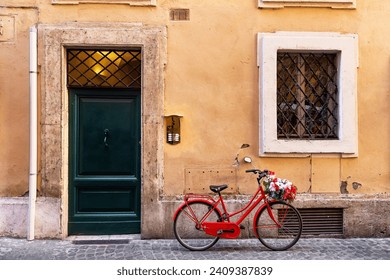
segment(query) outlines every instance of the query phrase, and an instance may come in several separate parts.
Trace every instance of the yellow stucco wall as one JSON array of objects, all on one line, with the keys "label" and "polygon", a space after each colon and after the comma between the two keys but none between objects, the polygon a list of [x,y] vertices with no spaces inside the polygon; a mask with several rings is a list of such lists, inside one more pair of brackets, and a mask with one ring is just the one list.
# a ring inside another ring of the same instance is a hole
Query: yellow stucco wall
[{"label": "yellow stucco wall", "polygon": [[26,9],[4,8],[0,5],[0,29],[3,29],[0,36],[0,196],[18,196],[23,194],[27,191],[29,170],[29,74],[29,27],[38,22],[38,14],[37,9]]},{"label": "yellow stucco wall", "polygon": [[[138,22],[149,25],[167,26],[167,63],[165,71],[164,110],[166,115],[175,114],[182,115],[182,142],[177,145],[164,144],[164,195],[182,194],[188,181],[184,170],[194,168],[217,171],[230,168],[237,149],[243,142],[253,145],[244,152],[251,155],[256,166],[273,170],[282,177],[288,178],[298,185],[300,192],[327,193],[339,193],[341,183],[346,181],[348,193],[388,193],[390,189],[390,122],[390,51],[389,42],[390,6],[382,0],[357,0],[357,9],[343,10],[314,8],[257,9],[257,1],[157,0],[157,7],[131,7],[127,5],[108,5],[92,4],[70,5],[51,5],[49,0],[3,0],[0,9],[1,16],[13,16],[16,20],[14,38],[8,41],[0,41],[0,196],[19,196],[27,191],[28,181],[29,121],[28,108],[28,28],[35,23],[90,22]],[[256,37],[257,32],[272,32],[277,31],[293,31],[355,33],[359,35],[358,105],[359,152],[357,158],[342,158],[338,155],[301,157],[270,158],[258,157],[258,104],[259,100]],[[239,193],[251,193],[255,185],[254,178],[244,173],[245,166],[241,167],[235,179]],[[171,21],[168,14],[171,8],[190,8],[190,21]]]}]

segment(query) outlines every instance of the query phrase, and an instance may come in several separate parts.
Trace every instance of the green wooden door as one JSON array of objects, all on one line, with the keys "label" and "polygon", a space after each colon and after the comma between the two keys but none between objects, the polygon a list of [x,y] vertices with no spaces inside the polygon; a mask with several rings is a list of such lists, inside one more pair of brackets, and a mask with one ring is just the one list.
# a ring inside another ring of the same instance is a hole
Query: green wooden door
[{"label": "green wooden door", "polygon": [[68,230],[69,234],[107,234],[140,233],[140,188],[141,184],[140,173],[140,92],[129,91],[80,89],[71,89],[70,93],[69,168],[69,222]]}]

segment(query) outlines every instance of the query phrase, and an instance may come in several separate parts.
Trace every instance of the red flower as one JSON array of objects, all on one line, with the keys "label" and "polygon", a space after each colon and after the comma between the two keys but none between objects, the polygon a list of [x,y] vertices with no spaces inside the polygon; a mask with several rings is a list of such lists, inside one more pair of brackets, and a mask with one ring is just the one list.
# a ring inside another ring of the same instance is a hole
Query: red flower
[{"label": "red flower", "polygon": [[297,191],[297,188],[293,185],[292,184],[291,189],[292,193],[295,195]]},{"label": "red flower", "polygon": [[289,199],[291,194],[290,193],[290,189],[285,189],[284,195],[283,198],[285,200]]},{"label": "red flower", "polygon": [[296,195],[296,192],[297,190],[295,186],[291,186],[291,188],[289,188],[285,189],[285,192],[283,198],[285,200],[294,200]]}]

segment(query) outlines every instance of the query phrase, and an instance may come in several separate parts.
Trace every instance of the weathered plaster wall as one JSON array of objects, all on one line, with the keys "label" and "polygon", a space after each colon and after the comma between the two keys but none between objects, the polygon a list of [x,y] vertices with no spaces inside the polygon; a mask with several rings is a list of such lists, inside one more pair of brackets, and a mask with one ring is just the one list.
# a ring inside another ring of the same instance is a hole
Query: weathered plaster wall
[{"label": "weathered plaster wall", "polygon": [[[305,9],[257,10],[250,1],[221,5],[220,1],[214,1],[205,5],[199,2],[191,6],[191,22],[174,22],[169,24],[169,39],[165,111],[169,114],[174,113],[183,115],[182,124],[183,128],[182,143],[177,146],[165,146],[165,194],[176,194],[185,188],[185,169],[199,167],[208,168],[229,167],[237,147],[244,142],[252,143],[253,149],[246,151],[255,158],[257,154],[258,130],[258,80],[257,76],[255,36],[257,32],[296,31],[355,33],[359,34],[358,102],[357,106],[358,114],[359,150],[357,158],[343,158],[337,155],[315,155],[305,158],[288,157],[284,158],[259,158],[254,162],[257,166],[274,170],[281,176],[289,178],[297,184],[301,192],[322,193],[340,193],[341,183],[346,182],[348,194],[379,193],[389,193],[390,147],[387,143],[390,135],[389,117],[386,108],[389,104],[389,47],[385,37],[388,7],[380,1],[357,1],[357,10]],[[238,189],[247,192],[251,189],[242,175],[238,179]]]},{"label": "weathered plaster wall", "polygon": [[[339,192],[342,181],[348,183],[350,193],[369,193],[388,192],[389,170],[389,120],[386,109],[389,103],[388,52],[386,32],[388,7],[381,1],[358,1],[356,10],[338,10],[322,8],[288,8],[275,10],[257,9],[251,1],[240,2],[212,1],[158,1],[157,7],[131,7],[127,5],[103,5],[91,4],[69,5],[51,5],[49,1],[6,1],[1,10],[1,15],[11,15],[16,19],[14,40],[0,43],[2,60],[1,69],[1,144],[0,195],[5,196],[21,195],[27,190],[28,164],[28,28],[38,21],[44,23],[77,22],[141,22],[149,24],[168,25],[168,62],[165,74],[165,114],[177,113],[184,115],[182,142],[179,146],[165,146],[166,194],[174,194],[183,191],[185,168],[202,166],[211,167],[228,166],[237,146],[244,141],[255,145],[250,152],[256,156],[258,138],[257,119],[258,90],[255,37],[257,32],[290,31],[313,31],[351,33],[359,33],[358,107],[359,115],[359,157],[353,159],[335,158],[331,159],[311,158],[258,159],[256,164],[265,167],[271,166],[283,176],[290,178],[300,186],[300,191],[325,192]],[[178,7],[190,8],[190,21],[169,21],[169,9]],[[351,187],[354,181],[362,186],[356,190]],[[292,167],[298,164],[301,168],[299,175]],[[58,196],[58,192],[51,190],[52,195]],[[11,8],[14,6],[25,6],[26,8]]]},{"label": "weathered plaster wall", "polygon": [[29,160],[29,63],[29,27],[36,23],[38,19],[38,9],[8,8],[0,5],[0,26],[1,32],[0,39],[0,196],[19,196],[24,194],[28,190]]}]

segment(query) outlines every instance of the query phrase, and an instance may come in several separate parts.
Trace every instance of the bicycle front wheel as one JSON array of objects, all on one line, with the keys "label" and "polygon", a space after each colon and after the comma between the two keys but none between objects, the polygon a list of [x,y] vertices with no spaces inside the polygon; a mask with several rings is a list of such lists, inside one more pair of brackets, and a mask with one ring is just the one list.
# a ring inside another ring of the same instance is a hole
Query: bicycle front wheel
[{"label": "bicycle front wheel", "polygon": [[213,210],[212,204],[205,201],[195,201],[189,203],[181,208],[174,221],[174,233],[176,238],[181,245],[190,250],[196,251],[200,251],[205,250],[213,246],[219,239],[219,237],[212,236],[205,233],[199,225],[199,222],[215,222],[220,221],[221,216],[219,212],[215,209]]},{"label": "bicycle front wheel", "polygon": [[[279,251],[286,250],[293,246],[299,239],[301,235],[303,225],[301,216],[296,208],[291,205],[284,202],[277,201],[269,203],[270,210],[273,216],[272,218],[268,211],[268,207],[263,208],[257,217],[255,226],[257,235],[258,238],[263,245],[272,250]],[[277,222],[276,224],[273,217]]]}]

